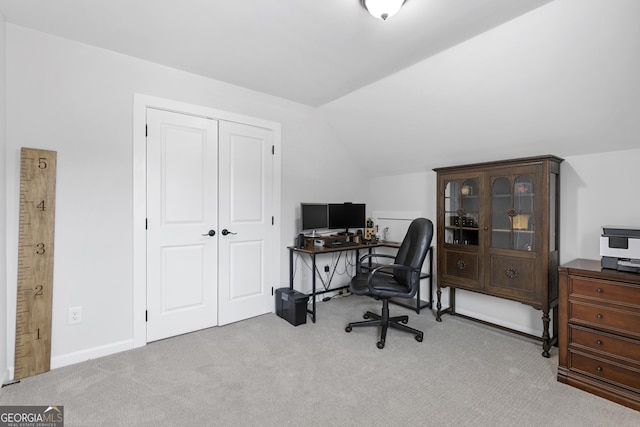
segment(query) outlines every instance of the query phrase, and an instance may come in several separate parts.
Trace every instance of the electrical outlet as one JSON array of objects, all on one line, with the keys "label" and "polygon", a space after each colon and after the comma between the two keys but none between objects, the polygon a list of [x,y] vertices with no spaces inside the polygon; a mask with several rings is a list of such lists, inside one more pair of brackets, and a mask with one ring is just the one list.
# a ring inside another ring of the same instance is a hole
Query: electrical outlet
[{"label": "electrical outlet", "polygon": [[325,265],[324,267],[324,271],[328,273],[330,270],[330,269],[329,265]]},{"label": "electrical outlet", "polygon": [[82,307],[74,307],[68,309],[68,323],[69,325],[82,323]]}]

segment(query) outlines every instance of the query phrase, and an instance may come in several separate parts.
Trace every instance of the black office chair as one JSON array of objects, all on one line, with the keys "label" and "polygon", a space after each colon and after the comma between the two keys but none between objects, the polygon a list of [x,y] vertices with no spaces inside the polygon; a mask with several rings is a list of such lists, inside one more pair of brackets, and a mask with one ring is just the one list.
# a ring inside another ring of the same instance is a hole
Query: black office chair
[{"label": "black office chair", "polygon": [[[381,315],[367,311],[363,317],[370,320],[349,323],[346,328],[346,332],[351,332],[353,327],[370,326],[381,326],[381,337],[376,346],[380,349],[384,348],[387,330],[390,327],[415,334],[415,339],[419,342],[423,342],[423,332],[407,326],[408,316],[389,317],[389,299],[394,297],[403,298],[414,298],[420,284],[421,268],[431,244],[433,233],[433,224],[430,220],[423,218],[413,220],[395,257],[387,254],[368,254],[358,259],[357,274],[352,280],[349,285],[351,292],[357,295],[370,295],[382,300],[383,304]],[[364,267],[365,261],[368,265],[373,258],[394,258],[393,264],[383,264],[371,263],[372,269]]]}]

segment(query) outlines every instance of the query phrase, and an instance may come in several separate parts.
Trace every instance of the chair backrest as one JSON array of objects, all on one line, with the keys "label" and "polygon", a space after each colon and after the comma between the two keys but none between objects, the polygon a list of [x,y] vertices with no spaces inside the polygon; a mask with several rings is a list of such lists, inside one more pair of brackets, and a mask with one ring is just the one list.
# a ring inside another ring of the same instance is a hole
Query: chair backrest
[{"label": "chair backrest", "polygon": [[[429,219],[423,218],[417,218],[412,221],[397,253],[394,263],[411,267],[411,268],[420,270],[430,247],[433,235],[433,223]],[[405,285],[410,289],[419,283],[419,273],[416,275],[407,274],[405,270],[395,269],[394,276],[397,281]]]}]

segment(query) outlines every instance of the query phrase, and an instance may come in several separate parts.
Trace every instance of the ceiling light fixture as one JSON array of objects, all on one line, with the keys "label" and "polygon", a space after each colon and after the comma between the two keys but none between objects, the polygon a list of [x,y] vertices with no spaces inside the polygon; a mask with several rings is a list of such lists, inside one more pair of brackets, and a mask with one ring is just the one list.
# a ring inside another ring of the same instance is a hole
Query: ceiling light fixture
[{"label": "ceiling light fixture", "polygon": [[385,20],[394,15],[398,12],[406,0],[361,0],[362,5],[364,6],[371,15],[378,19]]}]

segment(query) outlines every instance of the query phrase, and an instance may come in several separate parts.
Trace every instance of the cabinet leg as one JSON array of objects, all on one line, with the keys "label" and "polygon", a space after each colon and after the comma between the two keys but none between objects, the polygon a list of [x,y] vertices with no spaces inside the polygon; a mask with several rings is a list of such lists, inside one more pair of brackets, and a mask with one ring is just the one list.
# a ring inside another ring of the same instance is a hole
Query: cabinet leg
[{"label": "cabinet leg", "polygon": [[436,309],[437,307],[436,314],[436,321],[440,322],[442,321],[441,316],[441,310],[442,306],[441,301],[441,297],[442,291],[440,286],[438,284],[436,293],[437,295],[437,300]]},{"label": "cabinet leg", "polygon": [[549,308],[543,311],[542,321],[543,319],[543,333],[542,337],[543,345],[543,349],[542,356],[547,358],[551,357],[549,351],[551,346],[550,341],[551,341],[549,331],[550,320],[549,313]]}]

